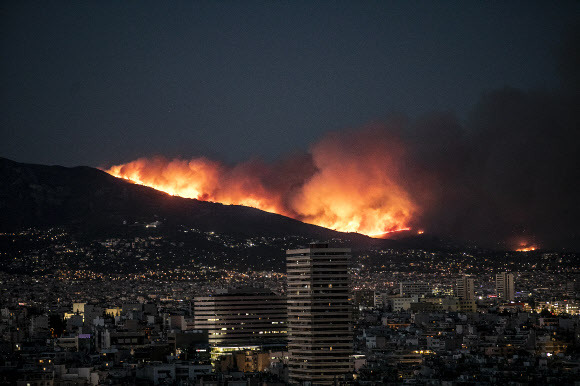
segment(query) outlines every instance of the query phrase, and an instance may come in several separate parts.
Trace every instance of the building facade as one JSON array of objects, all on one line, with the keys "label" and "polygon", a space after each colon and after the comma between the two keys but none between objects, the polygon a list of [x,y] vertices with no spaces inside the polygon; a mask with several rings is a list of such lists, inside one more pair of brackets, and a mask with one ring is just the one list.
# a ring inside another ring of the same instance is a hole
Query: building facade
[{"label": "building facade", "polygon": [[420,300],[419,299],[418,295],[411,295],[413,296],[403,297],[395,297],[391,299],[390,299],[392,306],[392,311],[396,311],[409,310],[411,306],[412,303],[416,303]]},{"label": "building facade", "polygon": [[349,276],[350,248],[329,248],[328,244],[315,243],[306,248],[287,251],[287,280],[289,379],[291,384],[314,385],[331,385],[346,375],[352,373],[353,369],[351,358],[353,347],[352,310],[349,289]]},{"label": "building facade", "polygon": [[432,289],[430,284],[422,282],[400,282],[400,296],[416,295],[421,296],[432,294]]},{"label": "building facade", "polygon": [[286,320],[286,298],[266,289],[245,288],[243,289],[232,289],[216,293],[211,296],[194,297],[194,325],[196,329],[207,330],[209,344],[214,347],[242,348],[268,346],[284,346],[286,342],[287,331]]},{"label": "building facade", "polygon": [[474,279],[467,276],[463,276],[457,280],[456,285],[456,295],[459,299],[466,300],[471,300],[475,299],[474,294]]},{"label": "building facade", "polygon": [[511,273],[504,272],[496,274],[496,291],[498,299],[501,299],[508,302],[515,300],[515,294],[514,275]]}]

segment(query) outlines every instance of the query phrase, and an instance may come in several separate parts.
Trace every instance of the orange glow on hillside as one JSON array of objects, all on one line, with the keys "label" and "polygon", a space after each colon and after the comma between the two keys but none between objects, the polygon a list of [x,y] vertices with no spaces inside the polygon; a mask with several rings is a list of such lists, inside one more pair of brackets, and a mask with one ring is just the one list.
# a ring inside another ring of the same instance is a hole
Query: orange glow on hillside
[{"label": "orange glow on hillside", "polygon": [[403,146],[395,139],[379,135],[377,129],[371,128],[363,132],[331,134],[312,147],[310,153],[268,165],[259,161],[252,161],[230,166],[204,158],[197,158],[192,160],[155,158],[143,158],[124,164],[113,166],[106,171],[113,176],[122,178],[178,196],[228,204],[249,206],[290,217],[308,223],[344,232],[356,232],[375,237],[388,237],[389,233],[410,230],[410,223],[418,209],[407,193],[398,170],[399,161],[404,153]]},{"label": "orange glow on hillside", "polygon": [[228,204],[248,206],[294,218],[309,223],[344,232],[356,232],[379,238],[387,237],[390,233],[410,230],[408,224],[415,207],[401,188],[392,182],[368,183],[376,173],[372,171],[368,177],[354,168],[350,170],[335,166],[317,172],[300,186],[287,190],[268,189],[260,177],[249,172],[249,168],[242,168],[245,173],[202,158],[189,161],[183,160],[140,159],[126,164],[114,166],[107,170],[108,174],[178,196]]},{"label": "orange glow on hillside", "polygon": [[411,230],[410,226],[405,228],[395,229],[390,231],[379,233],[373,233],[367,234],[368,236],[376,238],[388,238],[393,235],[402,232],[410,231]]},{"label": "orange glow on hillside", "polygon": [[533,244],[529,244],[528,242],[520,242],[518,248],[515,249],[516,252],[528,252],[536,250],[540,248],[538,246]]},{"label": "orange glow on hillside", "polygon": [[515,250],[518,252],[525,252],[534,251],[538,249],[538,247],[536,246],[525,246],[527,247],[522,247]]}]

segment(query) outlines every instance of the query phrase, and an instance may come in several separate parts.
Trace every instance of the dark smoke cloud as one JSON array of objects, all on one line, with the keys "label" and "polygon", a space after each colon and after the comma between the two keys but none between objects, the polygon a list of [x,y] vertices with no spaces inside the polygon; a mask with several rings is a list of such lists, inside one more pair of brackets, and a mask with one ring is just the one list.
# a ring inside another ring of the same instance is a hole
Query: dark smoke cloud
[{"label": "dark smoke cloud", "polygon": [[476,240],[488,245],[495,245],[499,242],[511,247],[520,242],[537,243],[547,248],[580,247],[580,193],[580,124],[579,73],[580,63],[578,49],[580,42],[577,32],[564,46],[559,64],[562,76],[562,89],[553,91],[512,89],[508,87],[486,93],[475,107],[466,124],[460,125],[451,114],[432,114],[412,124],[408,140],[412,155],[409,160],[408,184],[413,197],[419,201],[423,210],[416,221],[435,233],[449,234],[464,239]]},{"label": "dark smoke cloud", "polygon": [[311,223],[344,230],[375,234],[411,226],[414,230],[425,229],[428,233],[451,236],[461,240],[470,240],[489,247],[514,248],[524,244],[534,244],[544,248],[571,248],[580,250],[580,196],[578,186],[580,179],[580,78],[579,33],[574,33],[563,45],[558,66],[562,77],[562,86],[557,90],[520,90],[508,87],[491,91],[482,96],[465,123],[460,123],[452,112],[431,113],[413,122],[403,116],[393,116],[384,122],[370,124],[360,129],[329,133],[313,145],[308,153],[294,155],[273,164],[254,159],[234,166],[205,159],[184,160],[142,159],[114,167],[116,175],[126,176],[139,175],[138,180],[177,191],[196,182],[195,191],[204,192],[199,198],[221,202],[253,205]]}]

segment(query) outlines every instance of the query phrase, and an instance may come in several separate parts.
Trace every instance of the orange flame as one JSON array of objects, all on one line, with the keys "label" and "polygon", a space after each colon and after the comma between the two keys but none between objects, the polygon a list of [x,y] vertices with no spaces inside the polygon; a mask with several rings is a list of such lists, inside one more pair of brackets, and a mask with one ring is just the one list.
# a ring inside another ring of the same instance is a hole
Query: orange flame
[{"label": "orange flame", "polygon": [[169,161],[162,158],[140,159],[108,169],[109,174],[160,190],[173,195],[220,203],[250,206],[266,211],[280,214],[305,222],[344,232],[356,232],[376,237],[384,237],[387,233],[410,229],[408,225],[417,208],[398,181],[397,161],[401,154],[401,147],[395,140],[376,139],[375,130],[371,129],[351,137],[352,133],[332,134],[313,147],[308,162],[291,160],[270,166],[254,160],[231,167],[205,158],[186,160],[176,159]]},{"label": "orange flame", "polygon": [[536,246],[525,246],[527,247],[522,247],[515,250],[518,252],[525,252],[534,251],[538,249],[538,247]]},{"label": "orange flame", "polygon": [[521,242],[518,247],[518,248],[515,249],[516,252],[528,252],[536,250],[540,248],[536,245],[530,244],[527,242]]}]

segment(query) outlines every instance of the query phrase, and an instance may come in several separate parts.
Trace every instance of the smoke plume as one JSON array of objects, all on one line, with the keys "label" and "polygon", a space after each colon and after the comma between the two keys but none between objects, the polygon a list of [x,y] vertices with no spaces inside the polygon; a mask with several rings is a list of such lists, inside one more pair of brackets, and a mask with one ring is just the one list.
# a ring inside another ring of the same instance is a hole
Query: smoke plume
[{"label": "smoke plume", "polygon": [[417,208],[400,183],[401,176],[400,165],[404,152],[404,146],[387,126],[373,125],[361,130],[330,134],[314,145],[309,153],[293,156],[273,164],[267,164],[259,160],[253,160],[233,166],[202,158],[190,160],[168,160],[164,158],[141,159],[107,169],[110,174],[181,196],[230,204],[246,205],[281,214],[310,223],[347,232],[357,232],[377,236],[407,227]]},{"label": "smoke plume", "polygon": [[138,160],[109,168],[108,173],[182,196],[231,204],[248,205],[337,230],[358,232],[374,236],[409,228],[478,242],[483,245],[515,248],[548,247],[580,247],[580,211],[578,183],[580,179],[580,118],[578,45],[580,41],[577,33],[564,47],[560,64],[563,82],[560,91],[520,90],[507,87],[484,94],[465,124],[460,123],[452,113],[433,113],[413,122],[400,116],[360,128],[327,134],[307,152],[270,164],[255,159],[233,166],[204,158],[190,160],[157,158]]}]

